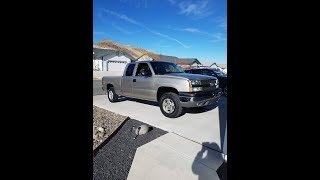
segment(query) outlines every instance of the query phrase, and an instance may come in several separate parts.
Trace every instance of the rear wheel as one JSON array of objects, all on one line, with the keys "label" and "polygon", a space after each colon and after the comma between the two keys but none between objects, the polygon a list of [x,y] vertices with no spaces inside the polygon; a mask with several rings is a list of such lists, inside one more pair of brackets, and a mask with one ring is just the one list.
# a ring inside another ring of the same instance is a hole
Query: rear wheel
[{"label": "rear wheel", "polygon": [[161,96],[159,105],[162,113],[163,113],[164,116],[171,118],[175,118],[181,115],[182,111],[182,107],[180,103],[180,99],[178,95],[176,93],[168,92],[170,93],[165,93]]},{"label": "rear wheel", "polygon": [[118,100],[118,96],[115,91],[114,88],[115,87],[110,87],[107,92],[108,98],[110,102],[116,102]]}]

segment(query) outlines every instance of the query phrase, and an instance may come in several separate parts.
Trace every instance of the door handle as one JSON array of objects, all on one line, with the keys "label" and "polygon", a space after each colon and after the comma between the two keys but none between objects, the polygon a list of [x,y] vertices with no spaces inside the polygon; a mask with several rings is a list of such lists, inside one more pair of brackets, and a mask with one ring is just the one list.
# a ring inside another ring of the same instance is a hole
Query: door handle
[{"label": "door handle", "polygon": [[133,79],[133,82],[136,82],[136,79]]}]

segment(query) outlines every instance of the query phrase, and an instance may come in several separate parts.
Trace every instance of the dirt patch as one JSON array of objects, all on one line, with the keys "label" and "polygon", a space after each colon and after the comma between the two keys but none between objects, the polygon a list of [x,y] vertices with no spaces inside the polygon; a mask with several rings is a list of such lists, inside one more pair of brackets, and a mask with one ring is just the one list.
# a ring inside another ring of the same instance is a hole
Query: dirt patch
[{"label": "dirt patch", "polygon": [[97,147],[111,135],[127,118],[127,116],[123,116],[104,109],[100,108],[96,106],[93,106],[93,150]]}]

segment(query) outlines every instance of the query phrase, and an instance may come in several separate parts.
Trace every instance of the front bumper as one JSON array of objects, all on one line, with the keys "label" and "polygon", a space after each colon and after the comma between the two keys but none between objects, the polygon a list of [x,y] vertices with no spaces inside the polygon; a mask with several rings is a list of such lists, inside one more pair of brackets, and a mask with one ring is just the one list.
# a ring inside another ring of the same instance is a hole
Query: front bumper
[{"label": "front bumper", "polygon": [[220,88],[216,89],[215,91],[196,93],[179,93],[180,101],[182,107],[200,107],[207,106],[216,102],[220,99],[222,93]]}]

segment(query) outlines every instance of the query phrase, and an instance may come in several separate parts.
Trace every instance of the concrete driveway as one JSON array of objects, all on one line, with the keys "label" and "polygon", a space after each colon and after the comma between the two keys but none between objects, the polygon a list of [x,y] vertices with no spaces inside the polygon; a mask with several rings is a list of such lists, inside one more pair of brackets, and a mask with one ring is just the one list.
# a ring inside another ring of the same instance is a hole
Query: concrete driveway
[{"label": "concrete driveway", "polygon": [[[174,119],[168,118],[163,115],[160,110],[156,103],[128,98],[124,98],[119,102],[114,103],[110,103],[106,95],[98,95],[93,97],[93,105],[103,108],[122,115],[128,116],[131,118],[136,119],[167,131],[171,132],[200,144],[206,144],[210,148],[220,151],[223,143],[225,126],[226,126],[227,114],[227,99],[223,96],[218,103],[211,105],[202,109],[197,109],[193,108],[183,110],[186,112],[181,116]],[[211,144],[217,144],[214,146]]]}]

